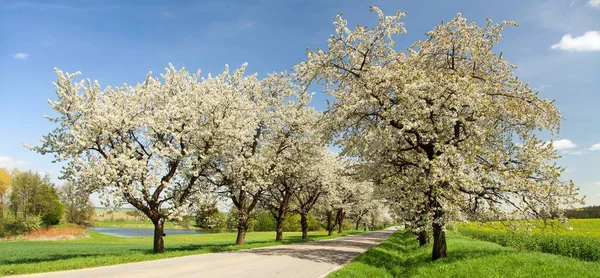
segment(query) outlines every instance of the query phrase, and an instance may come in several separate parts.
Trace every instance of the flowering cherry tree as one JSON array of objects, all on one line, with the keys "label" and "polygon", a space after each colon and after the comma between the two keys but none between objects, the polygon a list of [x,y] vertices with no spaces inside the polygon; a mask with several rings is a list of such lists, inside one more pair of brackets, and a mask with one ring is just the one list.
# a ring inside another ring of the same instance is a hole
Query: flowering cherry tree
[{"label": "flowering cherry tree", "polygon": [[166,220],[180,217],[191,204],[190,200],[196,194],[202,193],[211,182],[212,171],[218,155],[229,149],[241,149],[241,139],[252,135],[252,118],[244,113],[251,102],[247,95],[238,93],[248,84],[247,79],[243,77],[244,67],[230,74],[228,69],[215,77],[200,78],[199,73],[190,75],[185,69],[177,70],[171,65],[159,80],[149,73],[145,81],[135,86],[126,85],[102,89],[98,82],[89,80],[75,81],[79,73],[71,74],[56,70],[59,79],[54,83],[58,100],[50,101],[50,105],[59,116],[47,118],[57,125],[56,129],[41,138],[41,146],[30,148],[43,154],[52,153],[59,162],[66,162],[63,172],[63,178],[79,181],[78,185],[99,193],[105,206],[115,208],[126,202],[142,212],[152,221],[155,227],[153,248],[156,253],[164,251],[163,226]]},{"label": "flowering cherry tree", "polygon": [[214,163],[215,183],[222,190],[222,194],[231,199],[238,212],[238,232],[236,244],[244,244],[248,225],[249,215],[262,199],[272,205],[274,201],[284,198],[283,204],[279,203],[277,207],[282,206],[280,226],[287,213],[290,193],[297,185],[291,182],[290,176],[296,175],[304,165],[302,159],[304,153],[319,144],[315,132],[317,113],[309,107],[310,95],[301,91],[286,74],[272,74],[262,80],[258,80],[253,76],[242,92],[250,100],[246,110],[246,118],[251,124],[252,132],[244,134],[240,139],[242,143],[240,147],[223,151],[218,157],[218,163]]},{"label": "flowering cherry tree", "polygon": [[339,162],[335,170],[332,181],[323,197],[318,202],[319,209],[326,217],[326,228],[331,236],[335,228],[338,227],[338,233],[343,233],[343,222],[347,214],[352,212],[356,208],[360,207],[365,203],[370,203],[374,201],[370,198],[373,192],[373,187],[371,182],[361,181],[351,176],[348,170],[350,169],[348,161],[342,159],[338,159]]},{"label": "flowering cherry tree", "polygon": [[417,202],[408,209],[416,214],[404,220],[431,223],[434,239],[432,260],[446,256],[445,226],[452,221],[494,217],[498,219],[547,218],[563,206],[571,206],[581,201],[573,184],[559,180],[562,168],[551,162],[558,157],[552,147],[537,138],[537,130],[557,134],[561,117],[553,102],[542,98],[514,74],[515,67],[493,50],[499,41],[504,27],[517,25],[513,21],[494,24],[489,20],[483,27],[469,22],[459,14],[449,22],[440,24],[427,34],[427,40],[415,42],[406,52],[396,52],[393,35],[405,33],[402,21],[404,13],[386,16],[377,7],[371,7],[378,17],[378,25],[371,29],[359,25],[352,31],[340,14],[335,23],[335,32],[328,41],[327,49],[307,52],[308,60],[296,66],[297,76],[306,86],[316,81],[324,85],[324,90],[335,98],[327,112],[333,121],[330,126],[345,154],[380,169],[374,179],[383,187],[399,187],[397,199]]},{"label": "flowering cherry tree", "polygon": [[340,160],[337,154],[330,151],[326,148],[322,148],[310,157],[311,163],[307,163],[306,169],[300,173],[299,177],[300,181],[298,190],[295,191],[292,197],[292,202],[294,207],[294,211],[300,215],[300,220],[302,231],[302,238],[305,239],[308,237],[308,215],[318,203],[322,199],[323,199],[336,183],[338,169],[340,165]]}]

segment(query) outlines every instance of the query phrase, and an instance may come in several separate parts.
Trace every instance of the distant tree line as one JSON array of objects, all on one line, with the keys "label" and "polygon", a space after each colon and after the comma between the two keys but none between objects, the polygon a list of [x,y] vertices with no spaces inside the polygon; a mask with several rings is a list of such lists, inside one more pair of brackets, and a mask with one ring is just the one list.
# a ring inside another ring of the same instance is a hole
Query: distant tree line
[{"label": "distant tree line", "polygon": [[571,209],[565,210],[565,216],[569,218],[577,219],[596,218],[600,218],[600,206],[588,206],[583,208]]}]

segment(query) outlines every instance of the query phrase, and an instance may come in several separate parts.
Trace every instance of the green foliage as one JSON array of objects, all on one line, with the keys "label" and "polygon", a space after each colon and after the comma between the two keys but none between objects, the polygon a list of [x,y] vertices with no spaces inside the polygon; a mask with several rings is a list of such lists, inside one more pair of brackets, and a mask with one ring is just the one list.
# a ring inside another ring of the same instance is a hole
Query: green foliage
[{"label": "green foliage", "polygon": [[214,206],[203,208],[199,210],[198,211],[195,216],[195,226],[201,228],[211,230],[209,229],[213,229],[213,226],[217,223],[214,223],[214,217],[219,214],[219,211],[215,204]]},{"label": "green foliage", "polygon": [[464,235],[478,239],[496,243],[505,246],[513,247],[518,249],[536,251],[576,258],[588,261],[600,261],[600,239],[577,236],[560,235],[552,234],[528,233],[519,232],[499,231],[478,230],[464,227],[459,227],[459,232]]},{"label": "green foliage", "polygon": [[600,218],[600,206],[589,206],[587,207],[565,210],[565,216],[569,218],[570,219],[575,219],[596,218]]},{"label": "green foliage", "polygon": [[7,218],[2,221],[2,226],[0,236],[4,237],[5,236],[15,236],[20,235],[27,232],[35,230],[40,228],[40,222],[41,222],[39,217],[30,217],[26,219],[21,219]]},{"label": "green foliage", "polygon": [[454,233],[447,234],[449,256],[433,262],[431,260],[431,244],[420,248],[414,236],[409,231],[398,231],[382,243],[359,256],[339,270],[330,274],[328,277],[443,277],[560,277],[575,277],[579,278],[596,277],[600,271],[600,264],[581,261],[576,259],[528,251],[522,251],[512,248],[503,247],[493,243],[471,239]]},{"label": "green foliage", "polygon": [[49,211],[45,211],[41,216],[41,221],[44,226],[51,226],[59,224],[60,221],[64,213],[64,207],[57,198],[56,202],[53,206],[49,208]]},{"label": "green foliage", "polygon": [[272,214],[268,212],[263,212],[261,213],[260,213],[254,218],[256,222],[254,226],[254,231],[274,231],[276,228],[276,221]]},{"label": "green foliage", "polygon": [[50,177],[47,175],[42,178],[38,173],[28,172],[18,172],[15,176],[12,182],[12,190],[9,198],[10,202],[9,207],[16,219],[26,219],[32,216],[42,216],[43,224],[47,226],[58,224],[64,212],[63,205],[62,205],[55,189],[50,181]]},{"label": "green foliage", "polygon": [[[254,224],[253,227],[253,231],[275,231],[276,227],[276,221],[272,214],[268,212],[263,211],[256,214],[253,218],[250,224]],[[283,228],[284,232],[296,232],[301,231],[301,225],[300,221],[301,217],[299,214],[291,214],[286,217],[283,224]],[[308,229],[310,231],[315,231],[322,230],[321,224],[318,220],[313,214],[309,213],[307,217]],[[354,228],[352,227],[347,229],[350,230]]]},{"label": "green foliage", "polygon": [[291,214],[293,215],[288,215],[283,222],[283,229],[285,232],[296,231],[301,231],[301,225],[300,221],[301,217],[299,214]]}]

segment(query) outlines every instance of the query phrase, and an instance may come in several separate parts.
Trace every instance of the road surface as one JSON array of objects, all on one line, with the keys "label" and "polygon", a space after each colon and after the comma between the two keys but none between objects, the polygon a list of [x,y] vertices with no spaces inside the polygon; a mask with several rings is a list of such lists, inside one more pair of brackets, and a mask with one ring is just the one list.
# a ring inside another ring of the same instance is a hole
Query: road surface
[{"label": "road surface", "polygon": [[313,242],[252,249],[230,252],[195,255],[165,259],[101,267],[18,276],[23,277],[143,277],[241,277],[249,278],[256,277],[265,278],[269,277],[304,278],[310,278],[323,277],[328,273],[339,268],[360,254],[383,241],[394,232],[396,228],[391,228],[386,230],[370,232],[327,240]]}]

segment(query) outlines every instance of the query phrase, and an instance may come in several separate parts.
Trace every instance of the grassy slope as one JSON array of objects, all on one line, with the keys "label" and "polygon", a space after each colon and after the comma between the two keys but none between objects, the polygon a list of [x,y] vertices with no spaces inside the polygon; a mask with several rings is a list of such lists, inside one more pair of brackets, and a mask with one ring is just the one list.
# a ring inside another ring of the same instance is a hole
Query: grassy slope
[{"label": "grassy slope", "polygon": [[[123,238],[91,232],[89,238],[65,241],[0,241],[0,275],[43,272],[99,266],[180,256],[261,247],[281,244],[274,241],[275,232],[253,232],[247,234],[247,245],[241,246],[234,245],[236,234],[232,233],[188,235],[172,235],[165,237],[166,252],[162,254],[151,254],[152,237]],[[284,244],[301,242],[301,232],[286,232],[284,236]],[[310,240],[320,240],[329,238],[326,232],[309,232]],[[346,231],[342,235],[357,233],[359,231]]]},{"label": "grassy slope", "polygon": [[475,240],[452,233],[447,234],[448,246],[448,257],[434,262],[430,261],[431,245],[420,248],[413,236],[406,232],[396,232],[387,240],[363,254],[341,269],[329,275],[328,277],[576,277],[580,278],[589,277],[598,277],[600,270],[600,264],[596,263],[586,262],[560,256],[528,251],[521,251],[511,248],[503,247],[493,243]]}]

